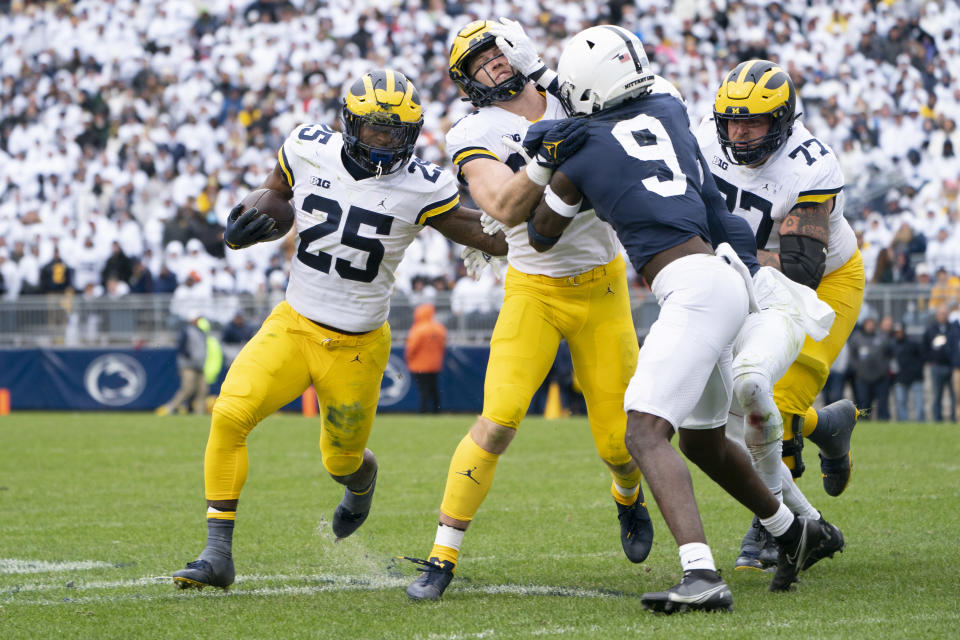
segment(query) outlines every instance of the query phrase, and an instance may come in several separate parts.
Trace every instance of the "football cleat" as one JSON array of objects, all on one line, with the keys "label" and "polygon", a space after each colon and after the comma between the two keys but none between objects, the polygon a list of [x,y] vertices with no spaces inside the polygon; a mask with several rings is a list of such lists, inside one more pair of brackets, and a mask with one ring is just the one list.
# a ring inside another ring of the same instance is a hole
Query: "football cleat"
[{"label": "football cleat", "polygon": [[820,560],[827,557],[832,558],[836,552],[842,552],[845,546],[845,542],[842,532],[835,526],[826,521],[821,515],[818,523],[825,534],[825,539],[818,548],[813,550],[804,563],[801,569],[806,570]]},{"label": "football cleat", "polygon": [[752,524],[742,539],[740,554],[735,562],[734,571],[746,571],[750,570],[763,571],[771,571],[775,567],[778,556],[778,548],[774,539],[760,523],[758,518],[754,517]]},{"label": "football cleat", "polygon": [[852,467],[852,459],[850,453],[850,443],[853,430],[861,414],[851,400],[843,399],[829,405],[818,411],[818,425],[807,438],[820,448],[820,463],[823,486],[826,493],[831,496],[840,496],[849,483]]},{"label": "football cleat", "polygon": [[694,569],[685,571],[680,583],[663,592],[643,593],[641,600],[642,606],[646,610],[658,613],[671,614],[677,612],[683,613],[689,611],[733,611],[732,595],[728,587],[716,571],[704,569]]},{"label": "football cleat", "polygon": [[808,561],[828,540],[829,534],[824,521],[798,517],[801,527],[800,535],[794,540],[786,543],[781,542],[775,575],[769,587],[770,591],[786,591],[791,589],[793,583],[797,582],[798,572],[808,565]]},{"label": "football cleat", "polygon": [[626,506],[616,503],[620,525],[620,535],[622,547],[627,558],[634,563],[641,563],[647,558],[652,547],[653,537],[653,526],[646,505],[641,487],[635,502],[631,506]]},{"label": "football cleat", "polygon": [[344,496],[336,508],[333,515],[332,528],[337,540],[348,537],[362,525],[370,512],[378,473],[375,470],[373,479],[368,489],[363,494],[357,494],[345,486]]},{"label": "football cleat", "polygon": [[205,587],[209,586],[226,589],[234,582],[235,574],[232,556],[227,558],[215,560],[216,566],[211,561],[201,558],[187,564],[185,569],[177,571],[172,575],[174,584],[181,589],[196,589],[201,590]]},{"label": "football cleat", "polygon": [[449,561],[442,561],[435,557],[425,560],[403,556],[403,558],[421,566],[417,568],[422,574],[407,587],[406,592],[411,600],[422,600],[435,601],[440,599],[453,577],[454,564]]}]

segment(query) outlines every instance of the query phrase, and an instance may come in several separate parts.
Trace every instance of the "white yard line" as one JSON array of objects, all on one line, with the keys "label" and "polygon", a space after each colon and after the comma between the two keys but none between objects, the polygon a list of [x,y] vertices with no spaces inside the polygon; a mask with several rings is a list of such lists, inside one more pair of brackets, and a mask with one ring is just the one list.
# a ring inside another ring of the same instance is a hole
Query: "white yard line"
[{"label": "white yard line", "polygon": [[85,561],[55,562],[39,560],[31,560],[12,558],[0,558],[0,574],[56,573],[70,571],[99,569],[115,567],[115,564],[101,561]]},{"label": "white yard line", "polygon": [[[6,604],[43,605],[74,604],[130,600],[155,600],[192,596],[175,590],[169,576],[152,576],[134,579],[110,581],[88,581],[76,580],[66,584],[35,583],[0,589],[0,600]],[[404,588],[413,577],[320,575],[304,576],[277,574],[239,576],[236,584],[228,593],[210,587],[204,591],[217,597],[307,595],[329,592],[372,591]],[[602,598],[619,597],[618,593],[589,589],[542,585],[478,585],[463,583],[455,584],[451,592],[470,593],[489,595],[552,596],[584,598]],[[93,595],[94,591],[111,591],[168,584],[170,591],[165,593],[147,592]],[[17,596],[59,590],[65,597],[58,599],[21,599]],[[297,582],[297,584],[255,586],[273,582]]]}]

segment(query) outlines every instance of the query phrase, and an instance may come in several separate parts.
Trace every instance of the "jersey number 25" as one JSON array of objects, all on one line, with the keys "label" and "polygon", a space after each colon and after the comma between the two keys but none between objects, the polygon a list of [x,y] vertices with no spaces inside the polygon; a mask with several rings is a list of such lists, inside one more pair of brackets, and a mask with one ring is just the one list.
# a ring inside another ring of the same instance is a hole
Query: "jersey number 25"
[{"label": "jersey number 25", "polygon": [[328,214],[326,220],[301,232],[297,256],[302,263],[323,273],[329,273],[332,263],[338,275],[347,280],[369,283],[376,279],[384,254],[384,246],[380,240],[359,235],[360,225],[372,226],[378,235],[389,235],[393,221],[393,217],[351,205],[348,210],[340,244],[365,252],[369,254],[364,268],[353,267],[350,261],[338,257],[334,264],[332,255],[323,251],[312,253],[308,251],[309,245],[316,240],[336,232],[339,228],[343,212],[341,205],[337,201],[315,194],[306,196],[303,205],[303,210],[308,213],[319,210]]}]

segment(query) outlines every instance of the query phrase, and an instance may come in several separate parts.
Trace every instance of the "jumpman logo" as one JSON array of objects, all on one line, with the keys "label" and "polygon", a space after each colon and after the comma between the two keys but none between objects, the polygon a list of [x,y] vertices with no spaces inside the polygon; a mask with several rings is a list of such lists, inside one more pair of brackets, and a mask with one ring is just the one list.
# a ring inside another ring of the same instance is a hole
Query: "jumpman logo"
[{"label": "jumpman logo", "polygon": [[472,474],[477,468],[475,465],[473,468],[465,471],[461,471],[455,472],[459,475],[463,475],[473,481],[480,486],[480,482],[474,478]]},{"label": "jumpman logo", "polygon": [[360,354],[358,353],[353,360],[349,361],[352,362],[357,362],[362,364],[362,362],[360,359]]},{"label": "jumpman logo", "polygon": [[607,286],[607,290],[605,294],[606,295],[608,294],[615,295],[615,293],[611,288],[609,284]]},{"label": "jumpman logo", "polygon": [[389,196],[387,196],[382,199],[378,205],[380,207],[386,210],[385,201]]}]

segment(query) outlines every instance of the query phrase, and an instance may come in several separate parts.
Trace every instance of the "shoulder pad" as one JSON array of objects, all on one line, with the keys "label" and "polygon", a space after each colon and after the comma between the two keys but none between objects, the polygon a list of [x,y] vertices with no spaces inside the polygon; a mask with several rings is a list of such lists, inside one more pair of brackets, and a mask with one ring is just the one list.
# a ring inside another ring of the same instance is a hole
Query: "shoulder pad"
[{"label": "shoulder pad", "polygon": [[479,111],[475,111],[458,120],[446,133],[445,139],[448,146],[455,145],[461,145],[476,142],[477,138],[484,136],[490,128],[490,122]]}]

